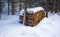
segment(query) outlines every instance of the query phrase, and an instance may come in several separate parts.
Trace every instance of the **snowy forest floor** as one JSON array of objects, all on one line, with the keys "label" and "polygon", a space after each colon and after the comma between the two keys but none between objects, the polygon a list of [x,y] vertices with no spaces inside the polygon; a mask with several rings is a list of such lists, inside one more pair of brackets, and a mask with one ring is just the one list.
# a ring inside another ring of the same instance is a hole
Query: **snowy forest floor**
[{"label": "snowy forest floor", "polygon": [[19,19],[18,15],[8,15],[10,16],[6,15],[2,15],[2,19],[0,21],[0,37],[60,37],[60,15],[56,14],[49,13],[49,17],[48,18],[44,18],[39,24],[38,22],[38,25],[34,27],[27,26],[23,26],[25,25],[19,23]]}]

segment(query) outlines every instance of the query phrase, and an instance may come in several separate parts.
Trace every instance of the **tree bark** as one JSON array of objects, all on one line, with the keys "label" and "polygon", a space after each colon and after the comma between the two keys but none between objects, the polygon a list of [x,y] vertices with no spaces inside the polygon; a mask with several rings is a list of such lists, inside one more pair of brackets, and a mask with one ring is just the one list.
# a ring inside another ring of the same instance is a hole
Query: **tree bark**
[{"label": "tree bark", "polygon": [[9,11],[9,0],[8,1],[8,16],[10,14]]},{"label": "tree bark", "polygon": [[30,0],[30,7],[32,7],[32,0]]},{"label": "tree bark", "polygon": [[49,7],[49,0],[45,0],[47,1],[46,6],[46,16],[48,19],[48,15]]},{"label": "tree bark", "polygon": [[57,11],[57,0],[53,0],[53,7],[52,7],[55,13],[57,13],[58,9]]},{"label": "tree bark", "polygon": [[22,0],[19,0],[19,9],[21,12],[21,6]]},{"label": "tree bark", "polygon": [[16,14],[15,13],[15,8],[14,4],[15,6],[15,2],[16,1],[12,0],[12,4],[11,7],[12,5],[11,12],[12,10],[12,15]]},{"label": "tree bark", "polygon": [[24,26],[26,21],[26,17],[27,7],[27,0],[25,0],[25,11],[23,21]]},{"label": "tree bark", "polygon": [[0,20],[1,18],[2,8],[2,4],[1,0],[0,1]]}]

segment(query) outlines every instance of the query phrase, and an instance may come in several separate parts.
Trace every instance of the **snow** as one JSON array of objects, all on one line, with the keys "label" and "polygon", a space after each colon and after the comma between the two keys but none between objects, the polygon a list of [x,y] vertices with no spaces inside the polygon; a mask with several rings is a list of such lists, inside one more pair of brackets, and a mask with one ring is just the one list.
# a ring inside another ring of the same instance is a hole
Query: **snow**
[{"label": "snow", "polygon": [[[34,13],[41,10],[45,10],[41,7],[36,7],[32,8],[27,8],[27,12],[32,13]],[[19,15],[23,15],[24,11],[25,12],[23,8],[22,10],[21,10]]]},{"label": "snow", "polygon": [[[8,3],[5,3],[3,8],[2,9],[2,13],[4,14],[8,14]],[[19,4],[15,4],[15,8],[13,9],[15,9],[15,13],[16,15],[19,14],[20,10],[19,12]],[[12,14],[11,9],[12,9],[10,4],[9,7],[9,13]]]},{"label": "snow", "polygon": [[33,11],[34,13],[41,10],[45,10],[41,7],[36,7],[32,8],[28,8],[27,11]]},{"label": "snow", "polygon": [[32,27],[28,26],[24,26],[24,25],[19,23],[19,19],[18,15],[8,15],[10,16],[6,15],[2,15],[2,19],[0,21],[0,37],[60,37],[60,15],[56,14],[53,14],[49,13],[49,18],[47,18],[45,17],[41,22],[36,25],[38,26]]},{"label": "snow", "polygon": [[[6,5],[3,9],[4,14],[2,14],[2,17],[0,21],[0,37],[60,37],[60,15],[56,14],[49,13],[49,17],[47,18],[45,17],[42,21],[37,24],[37,26],[32,27],[28,26],[24,26],[24,25],[19,23],[19,16],[17,15],[4,15],[6,14],[8,9],[6,8],[8,8],[7,5],[9,4],[6,4]],[[41,7],[38,7],[34,8],[28,8],[27,11],[31,12],[29,11],[34,12],[41,10],[45,10]],[[24,13],[24,10],[25,9],[21,10],[21,13],[20,11],[21,15]],[[18,7],[17,5],[16,8],[17,11],[14,12],[19,12]],[[10,6],[10,8],[11,8],[11,7]]]},{"label": "snow", "polygon": [[5,7],[2,8],[2,12],[5,14],[8,13],[8,3],[5,3]]}]

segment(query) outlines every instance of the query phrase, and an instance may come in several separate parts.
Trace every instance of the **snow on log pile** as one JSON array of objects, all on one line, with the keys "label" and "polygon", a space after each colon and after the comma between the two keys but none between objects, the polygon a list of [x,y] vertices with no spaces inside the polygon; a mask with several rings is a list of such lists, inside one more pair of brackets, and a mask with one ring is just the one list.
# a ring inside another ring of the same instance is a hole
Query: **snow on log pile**
[{"label": "snow on log pile", "polygon": [[[37,7],[33,8],[27,8],[27,11],[25,19],[26,17],[25,21],[26,19],[25,24],[25,25],[34,26],[38,24],[44,17],[45,16],[44,9],[41,7]],[[25,11],[24,10],[24,9],[20,11],[20,17],[19,15],[20,18],[18,19],[21,19],[20,22],[23,22],[24,15],[23,15]]]},{"label": "snow on log pile", "polygon": [[[41,7],[35,7],[33,8],[27,8],[27,12],[32,13],[32,12],[35,13],[35,12],[43,10],[43,11],[45,10]],[[25,11],[24,10],[23,8],[22,10],[21,10],[19,15],[23,15]]]}]

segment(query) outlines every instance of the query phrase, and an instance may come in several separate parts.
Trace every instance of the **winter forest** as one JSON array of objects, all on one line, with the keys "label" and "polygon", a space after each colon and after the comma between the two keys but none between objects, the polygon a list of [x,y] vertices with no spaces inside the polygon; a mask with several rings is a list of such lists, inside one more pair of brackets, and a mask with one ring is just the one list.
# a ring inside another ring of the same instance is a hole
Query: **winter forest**
[{"label": "winter forest", "polygon": [[0,0],[0,37],[60,37],[60,0]]}]

